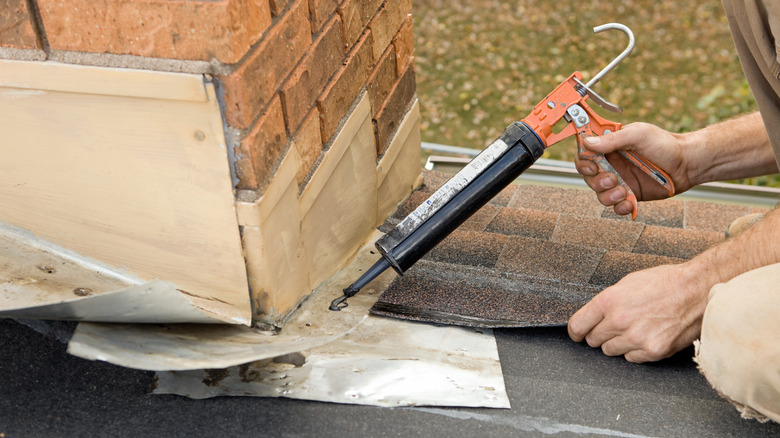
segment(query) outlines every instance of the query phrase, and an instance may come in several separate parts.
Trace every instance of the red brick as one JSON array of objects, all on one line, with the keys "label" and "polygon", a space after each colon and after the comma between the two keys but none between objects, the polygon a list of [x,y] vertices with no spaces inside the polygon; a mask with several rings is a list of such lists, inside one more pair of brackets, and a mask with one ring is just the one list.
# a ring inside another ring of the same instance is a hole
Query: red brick
[{"label": "red brick", "polygon": [[153,1],[143,0],[37,0],[49,44],[53,50],[122,54],[150,57],[209,61],[213,59],[226,63],[237,63],[271,24],[271,16],[268,1],[230,0]]},{"label": "red brick", "polygon": [[31,20],[32,15],[28,10],[26,0],[0,0],[0,46],[24,49],[39,49],[41,48]]},{"label": "red brick", "polygon": [[319,121],[319,114],[316,108],[313,108],[305,118],[300,128],[293,138],[293,144],[301,158],[301,166],[298,171],[296,178],[298,185],[302,184],[322,152],[322,146]]},{"label": "red brick", "polygon": [[414,54],[413,25],[412,14],[408,14],[406,20],[402,25],[399,31],[393,39],[392,44],[395,48],[397,71],[399,76],[403,72],[406,67],[408,62],[410,62]]},{"label": "red brick", "polygon": [[392,44],[377,62],[372,72],[367,81],[367,91],[372,110],[372,115],[376,114],[382,105],[393,86],[397,78],[396,71],[396,62],[395,51]]},{"label": "red brick", "polygon": [[225,93],[226,117],[228,124],[236,128],[245,129],[249,126],[269,100],[276,92],[281,84],[311,45],[311,37],[306,0],[297,0],[276,22],[268,31],[262,42],[240,66],[232,74],[222,77]]},{"label": "red brick", "polygon": [[339,0],[309,0],[309,7],[311,23],[312,33],[317,34],[326,22],[334,13],[339,4]]},{"label": "red brick", "polygon": [[416,89],[414,71],[414,63],[412,62],[407,65],[406,70],[394,85],[383,105],[374,118],[377,150],[377,156],[382,155],[393,137],[408,108],[409,104],[412,100],[415,94]]},{"label": "red brick", "polygon": [[373,65],[373,59],[371,51],[371,31],[366,31],[350,52],[344,64],[330,81],[327,87],[317,101],[320,118],[321,133],[323,143],[327,144],[336,130],[341,120],[345,116],[364,85]]},{"label": "red brick", "polygon": [[285,115],[286,122],[291,131],[295,131],[326,85],[329,79],[338,69],[344,56],[341,28],[341,20],[337,14],[325,26],[322,32],[309,51],[281,88],[281,94]]},{"label": "red brick", "polygon": [[275,17],[281,15],[287,5],[289,4],[290,0],[269,0],[269,4],[272,16]]},{"label": "red brick", "polygon": [[371,30],[373,35],[373,49],[375,57],[379,57],[391,43],[393,39],[407,18],[411,10],[411,0],[387,0],[371,21],[368,26]]},{"label": "red brick", "polygon": [[382,0],[345,0],[337,10],[342,19],[344,31],[344,39],[347,46],[352,47],[366,28],[369,22],[382,4]]},{"label": "red brick", "polygon": [[269,105],[267,110],[258,120],[256,124],[247,136],[242,139],[237,152],[238,160],[236,164],[236,170],[239,180],[238,189],[258,189],[265,183],[279,158],[287,141],[280,99],[276,96]]}]

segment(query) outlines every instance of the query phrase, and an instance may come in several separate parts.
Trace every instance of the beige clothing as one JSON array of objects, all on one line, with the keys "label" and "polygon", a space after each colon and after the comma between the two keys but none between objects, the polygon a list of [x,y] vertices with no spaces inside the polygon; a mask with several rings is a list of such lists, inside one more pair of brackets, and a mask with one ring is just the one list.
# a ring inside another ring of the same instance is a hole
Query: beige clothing
[{"label": "beige clothing", "polygon": [[766,128],[779,166],[780,166],[780,0],[722,0],[734,41],[744,72],[755,98]]},{"label": "beige clothing", "polygon": [[[701,338],[696,344],[696,359],[703,374],[718,392],[734,403],[746,418],[769,419],[780,422],[780,262],[745,273],[711,289],[702,324]],[[757,102],[779,166],[780,162],[780,0],[722,0],[742,66]]]},{"label": "beige clothing", "polygon": [[744,417],[765,421],[767,417],[780,423],[780,318],[777,313],[780,308],[780,263],[753,270],[738,276],[726,283],[716,285],[711,289],[704,317],[700,341],[696,345],[698,367],[717,391],[736,405]]}]

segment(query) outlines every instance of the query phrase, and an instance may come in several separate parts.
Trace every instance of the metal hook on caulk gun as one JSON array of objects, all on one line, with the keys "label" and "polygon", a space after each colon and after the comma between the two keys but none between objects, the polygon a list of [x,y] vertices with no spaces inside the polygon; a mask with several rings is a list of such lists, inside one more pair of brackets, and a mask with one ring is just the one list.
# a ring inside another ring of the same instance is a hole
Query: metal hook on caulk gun
[{"label": "metal hook on caulk gun", "polygon": [[629,39],[626,49],[590,80],[585,86],[587,88],[591,88],[607,73],[611,71],[624,59],[630,54],[631,54],[635,46],[635,38],[633,32],[625,25],[618,23],[610,23],[599,26],[593,28],[594,33],[599,33],[606,30],[617,29],[625,33]]},{"label": "metal hook on caulk gun", "polygon": [[602,77],[611,71],[624,59],[632,52],[635,46],[635,38],[633,32],[625,25],[618,23],[608,23],[593,28],[594,33],[599,33],[607,30],[616,29],[621,31],[627,35],[629,39],[627,47],[614,59],[588,82],[584,84],[575,78],[575,80],[582,88],[587,95],[596,103],[600,106],[610,111],[617,113],[622,113],[622,108],[607,101],[592,90],[593,86],[600,81]]}]

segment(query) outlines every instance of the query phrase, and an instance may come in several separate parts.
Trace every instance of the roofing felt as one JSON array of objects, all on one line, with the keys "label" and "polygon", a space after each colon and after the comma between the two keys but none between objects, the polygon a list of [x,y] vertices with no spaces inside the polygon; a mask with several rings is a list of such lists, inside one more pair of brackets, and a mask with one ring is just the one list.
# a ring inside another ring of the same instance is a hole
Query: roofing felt
[{"label": "roofing felt", "polygon": [[[673,199],[640,203],[637,221],[621,217],[599,203],[594,193],[588,190],[532,185],[510,185],[404,274],[395,279],[371,309],[372,313],[406,319],[482,327],[523,327],[565,325],[571,315],[600,291],[631,272],[659,265],[681,263],[724,239],[725,228],[735,219],[756,210],[749,207]],[[386,232],[451,177],[439,172],[425,171],[425,184],[413,194],[381,228]]]},{"label": "roofing felt", "polygon": [[16,321],[3,318],[0,322],[0,347],[4,353],[0,368],[0,433],[9,437],[90,436],[126,437],[252,436],[261,431],[269,436],[322,437],[383,437],[396,436],[466,438],[481,437],[595,436],[628,437],[660,436],[777,437],[780,433],[780,424],[744,420],[730,404],[719,397],[696,368],[690,348],[662,362],[639,365],[603,355],[600,350],[570,340],[564,328],[499,329],[495,333],[504,378],[512,409],[422,407],[395,409],[279,398],[221,397],[198,400],[170,395],[148,395],[154,373],[115,366],[101,361],[88,361],[66,354],[67,342],[76,324],[47,321]]}]

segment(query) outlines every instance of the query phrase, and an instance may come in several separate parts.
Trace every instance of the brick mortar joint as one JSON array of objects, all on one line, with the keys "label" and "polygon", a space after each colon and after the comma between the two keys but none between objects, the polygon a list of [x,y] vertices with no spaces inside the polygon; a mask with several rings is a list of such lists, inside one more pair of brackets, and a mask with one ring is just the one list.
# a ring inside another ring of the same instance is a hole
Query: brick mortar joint
[{"label": "brick mortar joint", "polygon": [[36,39],[40,45],[41,49],[48,57],[51,51],[39,7],[36,0],[25,0],[28,10],[31,15],[31,24],[36,35]]},{"label": "brick mortar joint", "polygon": [[0,59],[23,61],[46,61],[47,57],[46,53],[39,49],[25,49],[10,47],[0,47]]},{"label": "brick mortar joint", "polygon": [[[233,73],[252,57],[253,53],[263,44],[266,42],[270,35],[272,35],[275,27],[280,26],[284,19],[292,9],[297,0],[291,0],[277,16],[273,17],[271,25],[263,31],[262,36],[249,47],[239,60],[231,64],[225,63],[212,59],[210,63],[213,65],[214,71],[208,72],[217,75],[227,76]],[[307,13],[307,19],[309,23],[309,27],[311,27],[311,16]],[[319,35],[319,31],[316,35],[312,35],[312,39]],[[300,58],[296,63],[296,67],[300,61]],[[306,3],[309,0],[301,0]]]},{"label": "brick mortar joint", "polygon": [[27,61],[31,60],[40,61],[53,61],[67,64],[103,68],[120,68],[175,73],[224,75],[232,73],[235,67],[214,60],[210,61],[186,60],[167,58],[144,57],[135,55],[85,52],[53,50],[49,52],[39,49],[25,49],[10,47],[0,47],[0,58],[5,59]]},{"label": "brick mortar joint", "polygon": [[215,60],[210,61],[184,60],[169,58],[146,57],[134,55],[53,50],[49,55],[50,60],[71,64],[100,67],[137,69],[153,71],[180,73],[224,75],[233,71],[227,65]]}]

